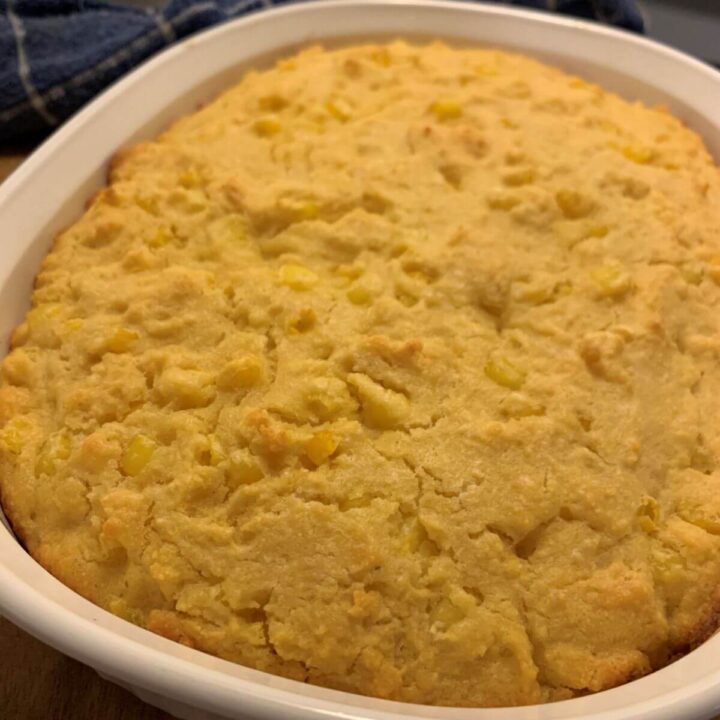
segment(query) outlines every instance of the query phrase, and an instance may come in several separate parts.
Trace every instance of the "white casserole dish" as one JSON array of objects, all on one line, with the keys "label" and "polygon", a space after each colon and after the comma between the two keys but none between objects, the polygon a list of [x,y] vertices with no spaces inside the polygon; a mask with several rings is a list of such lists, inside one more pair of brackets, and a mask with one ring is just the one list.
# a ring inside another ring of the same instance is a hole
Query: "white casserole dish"
[{"label": "white casserole dish", "polygon": [[[3,343],[27,310],[33,278],[56,232],[79,216],[88,197],[104,183],[107,162],[115,149],[153,135],[237,79],[245,68],[265,64],[275,55],[292,46],[319,39],[363,39],[397,35],[435,37],[463,43],[476,42],[517,49],[561,65],[630,98],[665,104],[703,136],[716,158],[720,158],[720,74],[696,60],[652,42],[612,29],[538,13],[488,6],[427,0],[335,0],[275,10],[235,21],[185,41],[142,66],[97,99],[48,140],[0,189],[0,218],[4,236],[0,249],[0,338]],[[544,706],[483,710],[436,708],[376,700],[293,682],[249,669],[183,647],[126,623],[79,597],[47,573],[27,555],[8,530],[0,524],[0,612],[26,630],[178,717],[191,719],[248,718],[405,720],[440,717],[450,720],[641,720],[700,720],[720,712],[720,635],[665,669],[621,687],[592,696]]]}]

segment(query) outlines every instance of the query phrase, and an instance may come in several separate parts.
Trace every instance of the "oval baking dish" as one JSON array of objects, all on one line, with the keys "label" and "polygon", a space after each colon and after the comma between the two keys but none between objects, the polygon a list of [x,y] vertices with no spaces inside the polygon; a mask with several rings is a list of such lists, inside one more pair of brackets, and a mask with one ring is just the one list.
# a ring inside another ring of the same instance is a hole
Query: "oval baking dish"
[{"label": "oval baking dish", "polygon": [[[244,18],[187,40],[142,66],[97,99],[53,136],[0,188],[0,207],[5,235],[0,251],[0,336],[4,341],[26,311],[34,276],[55,234],[79,216],[87,198],[104,183],[108,160],[117,148],[155,135],[175,119],[207,101],[251,67],[264,67],[279,55],[318,40],[331,45],[377,37],[438,38],[461,44],[484,44],[518,50],[577,73],[628,98],[665,105],[702,136],[715,157],[720,159],[720,74],[696,60],[644,39],[596,25],[527,11],[430,0],[379,2],[368,0],[332,1],[284,8]],[[679,661],[647,677],[592,696],[542,706],[485,710],[438,708],[378,700],[307,685],[248,669],[175,644],[116,618],[72,592],[35,563],[5,527],[0,527],[0,612],[46,642],[94,667],[100,674],[127,687],[142,698],[182,718],[269,718],[279,716],[308,720],[322,717],[384,719],[444,717],[450,720],[538,720],[558,718],[679,720],[710,717],[720,703],[720,638],[715,637]]]}]

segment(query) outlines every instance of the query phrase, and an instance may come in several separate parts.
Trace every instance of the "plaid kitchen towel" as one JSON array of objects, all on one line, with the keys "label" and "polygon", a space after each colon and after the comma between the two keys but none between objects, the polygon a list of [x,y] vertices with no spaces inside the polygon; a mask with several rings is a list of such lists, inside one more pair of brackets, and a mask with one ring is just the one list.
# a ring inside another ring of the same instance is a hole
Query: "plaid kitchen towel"
[{"label": "plaid kitchen towel", "polygon": [[[55,128],[109,84],[153,54],[182,38],[207,27],[260,9],[288,3],[295,0],[170,0],[161,8],[138,8],[94,0],[0,0],[0,142],[11,142],[40,136]],[[643,31],[643,21],[633,0],[495,0],[508,4],[547,10],[592,19],[636,31]]]}]

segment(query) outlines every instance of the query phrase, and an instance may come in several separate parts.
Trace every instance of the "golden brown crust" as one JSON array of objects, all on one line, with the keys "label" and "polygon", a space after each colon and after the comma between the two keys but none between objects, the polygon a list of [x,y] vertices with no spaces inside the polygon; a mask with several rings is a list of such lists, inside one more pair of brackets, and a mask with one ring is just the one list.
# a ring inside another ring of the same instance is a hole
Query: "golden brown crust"
[{"label": "golden brown crust", "polygon": [[344,690],[411,702],[488,707],[553,701],[610,688],[660,667],[713,633],[720,613],[720,372],[720,173],[697,137],[669,115],[621,99],[530,59],[492,51],[395,44],[326,52],[314,48],[264,73],[251,73],[236,87],[156,140],[118,151],[111,164],[108,187],[97,193],[82,218],[58,238],[36,280],[31,313],[15,332],[0,384],[0,497],[6,513],[34,558],[74,590],[122,617],[178,642],[267,672]]}]

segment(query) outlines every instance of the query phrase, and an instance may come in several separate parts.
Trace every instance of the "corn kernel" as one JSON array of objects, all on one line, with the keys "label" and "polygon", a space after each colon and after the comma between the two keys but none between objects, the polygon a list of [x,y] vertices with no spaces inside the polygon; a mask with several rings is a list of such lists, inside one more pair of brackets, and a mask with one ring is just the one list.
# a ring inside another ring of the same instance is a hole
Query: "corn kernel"
[{"label": "corn kernel", "polygon": [[345,512],[349,510],[360,508],[364,508],[368,506],[368,499],[364,497],[360,496],[361,497],[355,497],[345,498],[341,499],[338,505],[341,512]]},{"label": "corn kernel", "polygon": [[655,570],[663,582],[675,583],[679,580],[683,580],[685,573],[685,563],[683,557],[676,551],[670,549],[666,546],[659,543],[654,546],[652,553],[652,562]]},{"label": "corn kernel", "polygon": [[411,269],[405,269],[405,272],[408,277],[418,282],[423,284],[427,284],[431,282],[431,276],[421,268],[415,268]]},{"label": "corn kernel", "polygon": [[58,460],[66,460],[71,455],[72,445],[71,437],[65,432],[61,431],[49,437],[39,456],[35,468],[35,473],[51,475],[56,471]]},{"label": "corn kernel", "polygon": [[139,336],[137,332],[119,326],[106,341],[104,347],[105,351],[115,353],[121,353],[128,352],[137,340]]},{"label": "corn kernel", "polygon": [[312,220],[318,217],[320,210],[319,205],[313,200],[291,205],[291,213],[294,220],[299,221]]},{"label": "corn kernel", "polygon": [[324,421],[329,421],[348,410],[354,405],[346,384],[342,379],[331,376],[321,375],[307,380],[303,388],[304,404],[310,414]]},{"label": "corn kernel", "polygon": [[11,384],[20,386],[30,384],[32,377],[34,366],[32,354],[23,348],[17,348],[8,355],[3,362],[1,367],[4,378]]},{"label": "corn kernel", "polygon": [[208,201],[206,196],[201,190],[195,189],[190,189],[178,188],[169,193],[168,197],[168,201],[171,206],[184,212],[193,214],[202,212],[208,208]]},{"label": "corn kernel", "polygon": [[[609,134],[618,135],[621,131],[620,127],[615,123],[603,117],[594,117],[586,119],[586,125],[590,127],[602,130]],[[616,143],[612,142],[610,146],[616,147]]]},{"label": "corn kernel", "polygon": [[438,120],[443,121],[455,119],[461,117],[463,113],[462,108],[458,102],[452,99],[443,98],[434,101],[430,106],[430,111],[435,115]]},{"label": "corn kernel", "polygon": [[518,390],[524,384],[527,374],[508,360],[504,358],[496,358],[488,361],[484,368],[485,375],[492,381],[499,385],[514,390]]},{"label": "corn kernel", "polygon": [[631,284],[629,275],[619,267],[612,265],[603,265],[593,270],[590,276],[602,295],[608,297],[619,297],[625,294],[630,288]]},{"label": "corn kernel", "polygon": [[348,290],[346,294],[347,297],[350,302],[356,305],[362,305],[369,304],[372,298],[368,289],[360,285],[356,285]]},{"label": "corn kernel", "polygon": [[150,461],[157,446],[153,440],[144,435],[140,434],[134,437],[127,446],[123,455],[121,462],[121,467],[124,474],[133,477],[138,475],[146,466]]},{"label": "corn kernel", "polygon": [[56,457],[63,460],[69,458],[72,450],[72,439],[70,435],[64,432],[60,432],[54,437],[52,446]]},{"label": "corn kernel", "polygon": [[270,115],[265,117],[256,119],[253,124],[253,129],[258,136],[262,137],[270,137],[279,133],[282,129],[282,125],[276,117]]},{"label": "corn kernel", "polygon": [[498,71],[497,66],[493,61],[493,63],[487,62],[482,62],[484,63],[479,63],[473,66],[473,69],[476,74],[484,76],[492,76],[497,75]]},{"label": "corn kernel", "polygon": [[186,188],[193,188],[202,185],[204,180],[202,175],[195,167],[182,172],[179,176],[179,184]]},{"label": "corn kernel", "polygon": [[227,478],[231,489],[235,489],[239,486],[254,483],[263,478],[263,472],[256,460],[247,449],[240,449],[232,452],[230,456],[227,472]]},{"label": "corn kernel", "polygon": [[507,173],[503,178],[504,184],[511,187],[516,187],[532,183],[536,179],[537,175],[536,171],[532,168],[525,168]]},{"label": "corn kernel", "polygon": [[595,207],[593,200],[574,190],[561,190],[556,193],[555,198],[558,206],[565,217],[569,219],[578,219],[589,215]]},{"label": "corn kernel", "polygon": [[405,253],[410,248],[406,242],[401,241],[394,244],[391,248],[391,257],[395,258],[399,257]]},{"label": "corn kernel", "polygon": [[354,280],[355,280],[362,275],[365,269],[363,265],[359,264],[340,264],[335,269],[336,274],[342,278],[346,284],[350,284]]},{"label": "corn kernel", "polygon": [[45,303],[37,306],[29,311],[27,318],[27,322],[31,331],[39,330],[43,326],[51,319],[58,316],[61,311],[61,305],[58,303]]},{"label": "corn kernel", "polygon": [[226,458],[225,453],[222,445],[218,439],[213,433],[208,436],[208,442],[210,459],[210,463],[212,466],[216,466]]},{"label": "corn kernel", "polygon": [[0,433],[0,448],[15,454],[20,454],[25,444],[26,436],[30,428],[30,423],[25,419],[21,417],[16,417],[7,423]]},{"label": "corn kernel", "polygon": [[638,178],[627,177],[619,180],[617,184],[621,189],[623,196],[636,200],[640,200],[644,198],[649,194],[651,189],[649,184]]},{"label": "corn kernel", "polygon": [[522,284],[518,283],[513,289],[513,295],[519,300],[535,304],[542,304],[552,300],[555,292],[555,287],[543,280]]},{"label": "corn kernel", "polygon": [[498,89],[498,92],[501,96],[513,99],[527,99],[532,95],[532,91],[528,83],[522,80],[516,80]]},{"label": "corn kernel", "polygon": [[658,525],[660,514],[657,501],[651,497],[645,497],[641,503],[636,513],[638,519],[638,523],[643,531],[649,534],[653,533],[658,529]]},{"label": "corn kernel", "polygon": [[720,284],[720,256],[716,256],[709,259],[704,269],[705,274],[715,282]]},{"label": "corn kernel", "polygon": [[418,553],[426,557],[431,555],[436,554],[437,548],[433,548],[434,544],[430,538],[423,524],[416,518],[412,523],[407,533],[402,537],[401,546],[401,550],[407,554]]},{"label": "corn kernel", "polygon": [[287,329],[289,335],[297,335],[307,333],[315,326],[316,318],[316,314],[312,308],[302,308],[288,323]]},{"label": "corn kernel", "polygon": [[61,312],[62,307],[60,303],[42,303],[31,309],[28,314],[28,318],[35,317],[39,319],[43,319],[55,317]]},{"label": "corn kernel", "polygon": [[294,264],[288,264],[281,266],[279,272],[279,278],[281,283],[297,291],[306,291],[316,285],[319,280],[318,275],[310,269],[300,265]]},{"label": "corn kernel", "polygon": [[638,523],[642,531],[647,534],[651,534],[655,532],[657,528],[652,520],[646,516],[642,515],[638,515]]},{"label": "corn kernel", "polygon": [[138,206],[150,214],[156,215],[159,211],[159,202],[157,197],[150,195],[140,194],[135,197],[135,201]]},{"label": "corn kernel", "polygon": [[285,108],[289,103],[287,99],[277,94],[272,94],[270,95],[264,96],[259,99],[258,104],[259,109],[265,112],[277,112]]},{"label": "corn kernel", "polygon": [[569,247],[573,247],[579,243],[592,238],[600,238],[605,237],[609,233],[610,229],[607,225],[595,223],[588,221],[579,221],[571,220],[567,222],[561,222],[556,226],[557,238],[568,244]]},{"label": "corn kernel", "polygon": [[145,243],[152,248],[157,248],[162,247],[168,244],[172,237],[169,231],[165,228],[161,227],[156,230],[152,235],[145,239]]},{"label": "corn kernel", "polygon": [[541,416],[545,414],[546,410],[545,406],[537,402],[521,393],[509,393],[506,397],[500,404],[500,408],[504,415],[514,418],[525,418],[535,416]]},{"label": "corn kernel", "polygon": [[521,202],[520,198],[516,195],[506,191],[494,191],[488,196],[487,201],[490,208],[494,209],[507,211],[510,210],[516,206]]},{"label": "corn kernel", "polygon": [[248,388],[260,382],[263,376],[263,368],[261,362],[256,356],[250,355],[229,361],[220,372],[217,378],[217,386],[222,390],[228,391]]},{"label": "corn kernel", "polygon": [[452,625],[463,620],[466,616],[464,612],[447,599],[443,598],[435,607],[430,614],[430,620],[432,625],[438,625],[446,629]]},{"label": "corn kernel", "polygon": [[423,526],[417,521],[415,521],[406,535],[403,537],[401,545],[403,552],[408,553],[413,553],[418,549],[423,541],[427,538],[427,534]]},{"label": "corn kernel", "polygon": [[[122,598],[115,598],[109,602],[108,607],[113,614],[129,622],[142,627],[144,623],[144,611],[133,608]],[[126,557],[123,547],[112,548],[111,552],[119,552],[124,560]]]},{"label": "corn kernel", "polygon": [[362,407],[364,420],[370,425],[382,429],[391,429],[400,426],[409,413],[410,408],[408,399],[400,393],[386,388],[365,375],[359,374],[350,374],[347,381],[356,388]]},{"label": "corn kernel", "polygon": [[382,47],[372,51],[370,56],[373,61],[377,64],[383,67],[389,67],[392,63],[392,56],[387,48]]},{"label": "corn kernel", "polygon": [[395,292],[395,296],[398,301],[407,307],[413,307],[419,302],[419,298],[413,294],[405,291],[401,288],[396,288]]},{"label": "corn kernel", "polygon": [[555,294],[559,296],[566,296],[572,294],[573,290],[573,284],[570,280],[559,281],[555,287]]},{"label": "corn kernel", "polygon": [[302,123],[301,127],[309,132],[313,132],[319,134],[323,134],[327,128],[328,118],[326,115],[316,115]]},{"label": "corn kernel", "polygon": [[312,438],[305,443],[305,454],[317,467],[328,460],[337,449],[339,442],[338,438],[331,431],[321,431],[314,434]]},{"label": "corn kernel", "polygon": [[355,279],[363,274],[364,270],[365,269],[363,265],[355,265],[341,264],[336,268],[336,272],[341,275],[348,278]]},{"label": "corn kernel", "polygon": [[680,267],[680,271],[683,278],[688,284],[694,285],[698,285],[702,282],[703,274],[703,267],[698,263],[687,262]]},{"label": "corn kernel", "polygon": [[204,407],[213,401],[215,394],[215,376],[205,371],[175,367],[170,367],[165,369],[156,382],[155,387],[160,396],[164,399],[172,402],[177,406],[184,409],[200,407]]},{"label": "corn kernel", "polygon": [[352,109],[347,102],[341,99],[337,99],[335,100],[330,100],[325,103],[325,107],[328,113],[337,120],[344,123],[352,117]]},{"label": "corn kernel", "polygon": [[608,235],[609,229],[607,225],[599,224],[590,224],[585,228],[584,233],[585,238],[602,238]]},{"label": "corn kernel", "polygon": [[226,244],[233,244],[245,239],[247,236],[246,224],[242,217],[238,215],[230,214],[215,221],[208,226],[207,231],[209,237],[216,242]]},{"label": "corn kernel", "polygon": [[640,164],[647,164],[651,162],[654,157],[654,152],[650,147],[639,145],[630,145],[622,148],[622,152],[625,157],[635,163]]},{"label": "corn kernel", "polygon": [[73,318],[68,320],[63,323],[63,330],[67,333],[72,333],[76,332],[81,329],[83,324],[83,320],[79,318]]},{"label": "corn kernel", "polygon": [[11,346],[16,348],[26,343],[29,337],[29,328],[27,322],[23,322],[14,329],[11,335]]},{"label": "corn kernel", "polygon": [[521,163],[527,158],[527,154],[522,150],[518,148],[511,148],[505,153],[504,157],[506,164],[513,166]]}]

